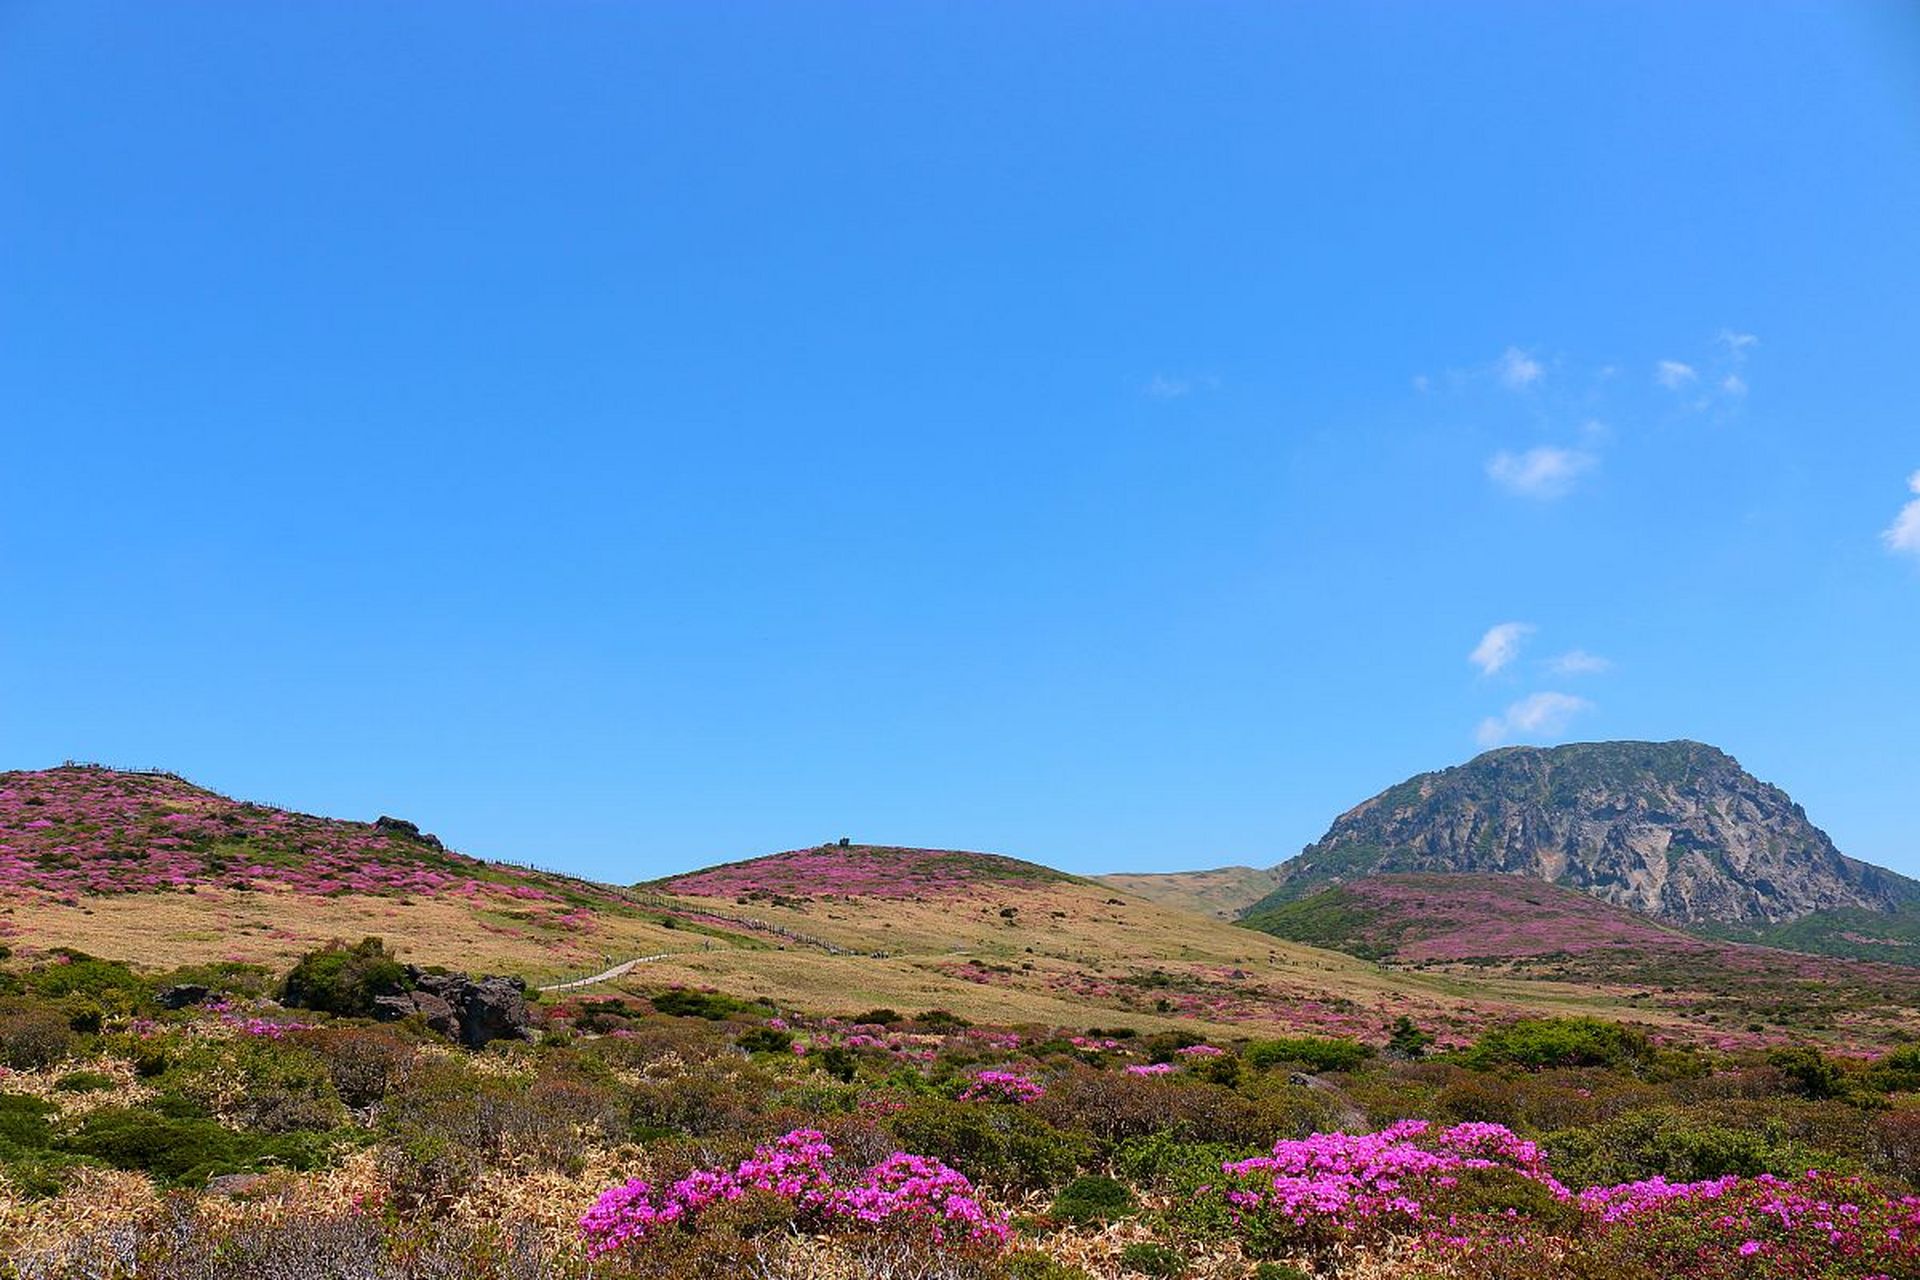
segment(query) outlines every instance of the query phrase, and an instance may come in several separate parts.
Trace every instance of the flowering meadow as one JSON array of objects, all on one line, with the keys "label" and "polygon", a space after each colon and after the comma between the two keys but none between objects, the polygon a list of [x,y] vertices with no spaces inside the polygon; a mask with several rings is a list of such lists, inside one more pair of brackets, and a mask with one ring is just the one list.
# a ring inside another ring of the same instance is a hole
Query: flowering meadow
[{"label": "flowering meadow", "polygon": [[1672,1280],[1856,1280],[1920,1276],[1920,1048],[1847,1057],[1809,1045],[1728,1051],[1590,1019],[1524,1019],[1437,1053],[1414,1025],[1381,1026],[1368,1041],[1320,1035],[1232,1039],[1118,1026],[978,1025],[938,1008],[837,1017],[717,991],[657,986],[574,994],[538,1005],[538,1037],[461,1050],[421,1022],[371,1023],[343,986],[313,1009],[281,973],[238,963],[154,973],[66,950],[0,960],[0,1278],[415,1277],[919,1277],[928,1280],[1080,1280],[1141,1275],[1221,1280]]},{"label": "flowering meadow", "polygon": [[367,824],[349,823],[229,800],[170,775],[133,773],[74,766],[41,771],[0,773],[0,887],[66,896],[151,892],[205,887],[284,888],[311,894],[434,894],[467,885],[484,864]]},{"label": "flowering meadow", "polygon": [[1247,923],[1280,937],[1345,951],[1416,973],[1446,972],[1633,991],[1642,1006],[1716,1025],[1723,1042],[1786,1039],[1791,1030],[1842,1026],[1859,1039],[1920,1036],[1920,969],[1736,943],[1688,933],[1571,889],[1513,875],[1406,875],[1369,876],[1262,913]]}]

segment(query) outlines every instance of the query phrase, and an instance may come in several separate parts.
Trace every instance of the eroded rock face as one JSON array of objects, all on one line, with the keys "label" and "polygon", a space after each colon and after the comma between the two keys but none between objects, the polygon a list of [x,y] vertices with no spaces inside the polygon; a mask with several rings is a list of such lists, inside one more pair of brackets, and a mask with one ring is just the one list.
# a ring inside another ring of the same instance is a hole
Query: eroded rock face
[{"label": "eroded rock face", "polygon": [[532,1039],[534,1034],[532,1016],[525,997],[526,983],[518,977],[484,976],[476,981],[464,973],[436,974],[409,965],[407,975],[411,990],[375,999],[375,1016],[384,1021],[395,1021],[418,1014],[432,1031],[473,1049],[501,1039]]},{"label": "eroded rock face", "polygon": [[1616,742],[1495,750],[1457,767],[1411,778],[1340,816],[1321,840],[1275,870],[1281,886],[1248,913],[1340,882],[1375,873],[1461,872],[1521,874],[1584,890],[1609,901],[1678,923],[1783,921],[1834,908],[1892,909],[1912,893],[1912,881],[1842,855],[1785,792],[1750,775],[1731,757],[1711,746],[1683,741],[1667,743]]}]

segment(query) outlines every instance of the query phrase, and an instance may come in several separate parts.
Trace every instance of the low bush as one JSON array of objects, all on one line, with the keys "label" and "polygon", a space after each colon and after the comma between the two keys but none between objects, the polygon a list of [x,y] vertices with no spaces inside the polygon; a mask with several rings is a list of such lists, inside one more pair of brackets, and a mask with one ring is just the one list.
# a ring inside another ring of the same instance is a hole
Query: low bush
[{"label": "low bush", "polygon": [[766,1008],[725,995],[685,988],[675,988],[649,996],[655,1011],[672,1016],[700,1018],[709,1021],[718,1021],[747,1014],[765,1014]]},{"label": "low bush", "polygon": [[39,1008],[0,1015],[0,1065],[17,1070],[34,1070],[47,1067],[64,1060],[72,1050],[74,1034],[66,1018],[49,1009]]},{"label": "low bush", "polygon": [[1652,1047],[1646,1034],[1637,1029],[1588,1017],[1525,1019],[1483,1034],[1462,1057],[1468,1065],[1479,1069],[1512,1066],[1533,1070],[1556,1067],[1603,1067],[1613,1069],[1631,1069],[1652,1059]]},{"label": "low bush", "polygon": [[374,1001],[378,996],[396,994],[406,989],[406,969],[386,949],[381,939],[370,937],[352,946],[337,941],[302,957],[283,981],[280,998],[286,1006],[316,1010],[349,1017],[369,1017],[374,1011]]},{"label": "low bush", "polygon": [[272,1138],[233,1131],[206,1117],[173,1117],[147,1109],[111,1108],[88,1113],[73,1134],[56,1144],[69,1153],[91,1157],[117,1168],[147,1173],[164,1186],[196,1185],[215,1175],[256,1170],[277,1163],[300,1169],[318,1168],[325,1161],[333,1140],[325,1134],[301,1134]]},{"label": "low bush", "polygon": [[1156,1243],[1139,1242],[1127,1245],[1121,1251],[1119,1259],[1122,1270],[1165,1280],[1185,1275],[1189,1266],[1183,1256],[1169,1247]]},{"label": "low bush", "polygon": [[978,1183],[1007,1190],[1050,1190],[1061,1185],[1093,1157],[1085,1139],[1057,1129],[1023,1108],[969,1104],[932,1098],[916,1101],[888,1119],[887,1126],[903,1148],[939,1159]]},{"label": "low bush", "polygon": [[1049,1211],[1052,1218],[1077,1225],[1084,1225],[1108,1222],[1132,1214],[1139,1205],[1130,1188],[1116,1179],[1101,1175],[1082,1175],[1067,1183],[1056,1196]]},{"label": "low bush", "polygon": [[1262,1069],[1285,1065],[1299,1065],[1316,1072],[1351,1071],[1363,1064],[1373,1054],[1371,1048],[1349,1038],[1302,1036],[1255,1041],[1247,1047],[1242,1056],[1249,1065]]}]

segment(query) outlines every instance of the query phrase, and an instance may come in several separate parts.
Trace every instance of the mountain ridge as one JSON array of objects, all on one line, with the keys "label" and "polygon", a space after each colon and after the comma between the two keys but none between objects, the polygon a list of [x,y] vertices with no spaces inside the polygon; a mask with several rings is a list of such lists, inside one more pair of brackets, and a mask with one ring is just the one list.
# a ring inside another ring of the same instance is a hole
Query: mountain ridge
[{"label": "mountain ridge", "polygon": [[1266,871],[1272,886],[1258,897],[1221,901],[1220,886],[1258,886],[1238,869],[1108,879],[1159,900],[1244,919],[1335,885],[1381,874],[1490,874],[1526,876],[1586,893],[1670,924],[1727,931],[1752,940],[1806,936],[1844,954],[1843,923],[1903,916],[1920,900],[1920,882],[1843,854],[1785,791],[1748,773],[1731,754],[1708,744],[1683,739],[1666,742],[1623,741],[1497,748],[1457,765],[1413,775],[1339,814],[1319,840]]}]

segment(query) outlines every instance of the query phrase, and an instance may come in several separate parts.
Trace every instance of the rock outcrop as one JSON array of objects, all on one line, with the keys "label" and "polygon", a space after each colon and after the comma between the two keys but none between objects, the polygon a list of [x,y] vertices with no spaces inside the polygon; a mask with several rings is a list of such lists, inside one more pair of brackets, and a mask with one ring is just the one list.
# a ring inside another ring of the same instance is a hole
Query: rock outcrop
[{"label": "rock outcrop", "polygon": [[1614,742],[1497,749],[1462,765],[1409,779],[1340,816],[1322,839],[1275,870],[1279,887],[1245,912],[1247,916],[1335,884],[1381,873],[1493,873],[1528,876],[1566,886],[1674,923],[1774,923],[1834,909],[1895,910],[1920,888],[1902,876],[1843,855],[1785,792],[1754,777],[1723,751],[1698,742]]},{"label": "rock outcrop", "polygon": [[485,976],[476,980],[463,973],[437,973],[407,966],[408,990],[377,997],[374,1002],[375,1016],[384,1021],[397,1021],[418,1014],[431,1030],[469,1048],[480,1048],[498,1039],[533,1039],[533,1020],[526,998],[526,983],[518,977]]}]

